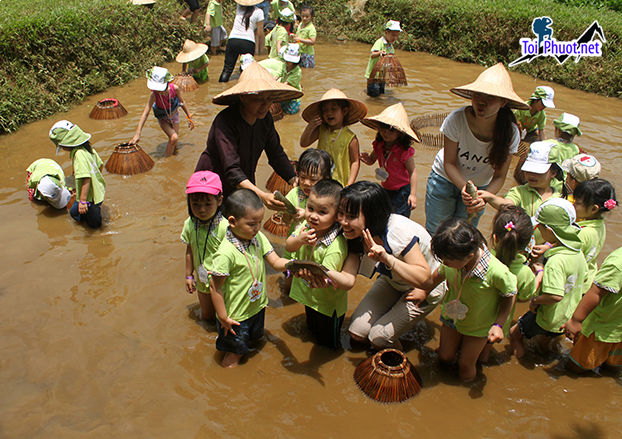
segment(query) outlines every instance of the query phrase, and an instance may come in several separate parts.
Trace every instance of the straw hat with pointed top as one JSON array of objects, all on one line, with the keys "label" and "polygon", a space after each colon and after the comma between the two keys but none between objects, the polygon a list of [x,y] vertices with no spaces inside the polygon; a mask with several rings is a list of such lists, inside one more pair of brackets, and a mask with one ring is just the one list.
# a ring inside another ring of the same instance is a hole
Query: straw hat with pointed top
[{"label": "straw hat with pointed top", "polygon": [[410,126],[408,116],[404,107],[401,103],[398,103],[386,108],[378,115],[361,119],[361,123],[377,131],[383,124],[396,129],[402,133],[407,135],[417,142],[421,141]]},{"label": "straw hat with pointed top", "polygon": [[471,99],[473,92],[477,92],[506,99],[510,108],[517,109],[526,110],[530,108],[513,90],[512,82],[509,73],[501,62],[483,71],[474,82],[463,86],[450,89],[450,91],[459,96],[469,99]]},{"label": "straw hat with pointed top", "polygon": [[262,0],[235,0],[236,3],[242,6],[255,6],[262,2]]},{"label": "straw hat with pointed top", "polygon": [[176,56],[175,60],[180,63],[187,63],[195,60],[199,58],[209,50],[207,45],[195,42],[189,39],[186,39],[183,46],[182,51]]},{"label": "straw hat with pointed top", "polygon": [[364,103],[357,100],[348,98],[342,91],[335,88],[332,88],[325,93],[319,101],[314,102],[305,108],[302,114],[303,119],[308,122],[316,116],[321,116],[320,107],[323,102],[334,100],[344,100],[349,102],[349,109],[344,119],[344,125],[350,125],[356,123],[366,116],[368,110]]},{"label": "straw hat with pointed top", "polygon": [[219,105],[231,105],[239,102],[240,95],[255,95],[264,92],[270,92],[272,99],[276,103],[297,99],[303,96],[304,93],[287,84],[278,82],[273,78],[267,70],[256,62],[252,62],[242,73],[237,84],[215,96],[212,100],[213,103]]}]

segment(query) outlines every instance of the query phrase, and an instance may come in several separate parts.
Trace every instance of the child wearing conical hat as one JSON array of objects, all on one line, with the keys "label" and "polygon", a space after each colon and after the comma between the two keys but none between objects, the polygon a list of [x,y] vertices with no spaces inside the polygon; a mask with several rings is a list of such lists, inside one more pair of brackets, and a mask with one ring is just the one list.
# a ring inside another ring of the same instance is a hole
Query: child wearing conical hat
[{"label": "child wearing conical hat", "polygon": [[300,143],[301,147],[305,148],[318,141],[317,148],[327,151],[333,159],[335,166],[333,178],[338,181],[345,187],[355,182],[358,174],[360,165],[359,144],[357,136],[347,127],[357,122],[367,114],[367,107],[361,102],[347,97],[342,91],[333,88],[326,92],[320,100],[309,105],[303,112],[302,117],[308,124],[301,136]]},{"label": "child wearing conical hat", "polygon": [[363,118],[360,122],[378,132],[372,144],[373,151],[369,153],[361,153],[360,160],[370,167],[377,161],[379,166],[375,172],[376,177],[389,194],[392,202],[394,212],[410,218],[411,211],[417,207],[417,175],[414,158],[415,150],[412,146],[413,141],[419,142],[418,137],[410,127],[406,111],[402,104],[398,103],[387,108],[379,115]]},{"label": "child wearing conical hat", "polygon": [[208,80],[208,71],[209,59],[206,54],[208,49],[207,45],[198,43],[188,39],[186,39],[181,52],[176,57],[176,61],[182,64],[182,71],[192,75],[195,80],[200,83]]}]

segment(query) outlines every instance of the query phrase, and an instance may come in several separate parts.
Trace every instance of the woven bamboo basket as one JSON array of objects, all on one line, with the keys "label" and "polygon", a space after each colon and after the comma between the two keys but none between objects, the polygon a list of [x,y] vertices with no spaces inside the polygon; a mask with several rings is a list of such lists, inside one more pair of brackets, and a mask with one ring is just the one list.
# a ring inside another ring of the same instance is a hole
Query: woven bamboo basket
[{"label": "woven bamboo basket", "polygon": [[275,122],[281,120],[284,116],[282,108],[280,103],[273,103],[270,109],[270,113],[272,114],[273,119]]},{"label": "woven bamboo basket", "polygon": [[[294,187],[289,184],[284,180],[274,171],[267,180],[265,185],[269,192],[273,192],[277,190],[282,193],[286,195]],[[295,169],[297,166],[297,161],[290,161]]]},{"label": "woven bamboo basket", "polygon": [[421,144],[416,146],[436,150],[442,148],[444,144],[444,135],[438,131],[448,114],[450,113],[434,113],[416,117],[411,121],[410,125],[421,141]]},{"label": "woven bamboo basket", "polygon": [[182,72],[174,77],[173,82],[181,92],[193,91],[199,88],[197,81],[192,76],[185,72]]},{"label": "woven bamboo basket", "polygon": [[107,120],[116,119],[124,116],[128,114],[127,110],[123,106],[117,99],[108,98],[99,101],[92,110],[88,117],[97,120]]},{"label": "woven bamboo basket", "polygon": [[357,385],[365,395],[378,402],[389,403],[403,402],[417,395],[421,391],[422,380],[419,374],[403,352],[395,349],[385,349],[363,361],[355,370],[354,379]]},{"label": "woven bamboo basket", "polygon": [[272,234],[278,237],[286,237],[288,233],[290,226],[283,221],[282,212],[277,212],[270,217],[265,223],[263,227],[267,231]]},{"label": "woven bamboo basket", "polygon": [[387,54],[378,61],[373,68],[370,74],[369,83],[384,83],[386,87],[406,86],[407,82],[403,67],[394,54]]},{"label": "woven bamboo basket", "polygon": [[155,162],[142,149],[138,144],[122,143],[116,146],[112,154],[105,165],[106,170],[111,173],[123,175],[133,175],[146,172],[153,168]]}]

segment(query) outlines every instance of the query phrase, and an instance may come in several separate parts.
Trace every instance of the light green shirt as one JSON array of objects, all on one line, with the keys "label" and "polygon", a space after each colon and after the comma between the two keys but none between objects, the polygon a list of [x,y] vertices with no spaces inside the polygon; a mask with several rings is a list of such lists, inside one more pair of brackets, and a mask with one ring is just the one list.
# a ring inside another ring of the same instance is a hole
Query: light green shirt
[{"label": "light green shirt", "polygon": [[[271,31],[269,41],[270,49],[269,58],[272,59],[276,58],[280,55],[278,53],[277,42],[279,40],[283,42],[282,46],[288,44],[288,31],[282,26],[278,25]],[[268,41],[268,39],[265,40]]]},{"label": "light green shirt", "polygon": [[622,247],[611,253],[604,261],[594,280],[594,284],[606,290],[610,293],[603,297],[598,305],[587,317],[583,323],[582,334],[589,337],[594,331],[596,341],[611,343],[617,343],[622,341],[622,294],[619,293],[622,291]]},{"label": "light green shirt", "polygon": [[[517,121],[521,123],[523,129],[530,133],[536,130],[543,130],[546,125],[546,115],[544,110],[536,112],[532,117],[530,111],[532,110],[529,109],[525,110],[513,110],[515,116]],[[531,100],[525,102],[527,105],[531,105]]]},{"label": "light green shirt", "polygon": [[[392,44],[388,43],[384,36],[376,41],[372,47],[371,52],[381,51],[385,51],[387,53],[394,54],[395,52]],[[372,70],[380,58],[381,57],[373,58],[370,57],[365,74],[365,77],[369,79]]]},{"label": "light green shirt", "polygon": [[[531,299],[536,293],[535,286],[536,288],[535,276],[531,269],[526,265],[527,260],[525,256],[520,253],[515,260],[511,262],[509,268],[510,272],[516,276],[517,280],[517,301],[525,301]],[[503,327],[504,333],[506,337],[510,330],[516,306],[516,301]]]},{"label": "light green shirt", "polygon": [[285,82],[286,72],[286,64],[279,58],[269,58],[261,61],[259,63],[262,67],[266,68],[273,78],[275,78],[279,82]]},{"label": "light green shirt", "polygon": [[[274,19],[274,21],[277,21],[281,16],[281,10],[288,8],[292,11],[295,11],[295,7],[292,3],[288,1],[286,5],[282,5],[280,1],[281,0],[273,0],[271,4],[271,8]],[[265,20],[269,19],[265,16]]]},{"label": "light green shirt", "polygon": [[27,168],[27,172],[31,173],[27,183],[30,188],[35,190],[34,196],[38,199],[43,199],[42,195],[38,192],[37,187],[40,181],[43,177],[48,176],[53,179],[54,183],[61,187],[65,187],[65,175],[62,168],[54,160],[48,159],[38,159]]},{"label": "light green shirt", "polygon": [[[226,235],[213,258],[212,267],[212,276],[227,276],[222,288],[223,296],[228,317],[239,322],[246,320],[260,312],[268,303],[268,298],[266,292],[266,279],[264,257],[273,251],[272,245],[262,232],[258,233],[253,241],[245,252],[240,251],[229,238],[231,230],[227,230]],[[251,301],[250,289],[256,280],[262,283],[261,295],[256,300]]]},{"label": "light green shirt", "polygon": [[336,129],[331,132],[327,125],[324,123],[319,126],[318,140],[318,144],[317,148],[328,152],[331,156],[334,163],[333,178],[341,183],[344,187],[347,185],[350,175],[351,164],[349,146],[352,140],[357,136],[346,126],[340,129]]},{"label": "light green shirt", "polygon": [[[317,34],[316,29],[313,24],[314,23],[309,22],[304,28],[303,24],[299,25],[296,32],[296,36],[302,39],[309,40],[313,38],[317,38]],[[300,52],[305,54],[314,55],[315,54],[314,45],[308,45],[300,42]]]},{"label": "light green shirt", "polygon": [[[573,143],[566,143],[560,142],[555,139],[548,139],[544,142],[552,143],[557,147],[558,157],[558,163],[561,167],[561,164],[566,160],[572,158],[580,153],[579,147]],[[563,181],[554,178],[551,182],[551,186],[555,188],[560,192],[562,191],[563,187]],[[567,174],[564,171],[564,181]]]},{"label": "light green shirt", "polygon": [[[195,60],[188,63],[188,67],[191,67],[195,69],[198,69],[202,67],[206,64],[209,64],[209,57],[204,53],[201,57]],[[199,82],[204,82],[208,80],[208,68],[206,68],[197,73],[193,74],[193,78]]]},{"label": "light green shirt", "polygon": [[572,315],[581,299],[587,281],[587,264],[583,255],[580,251],[574,251],[564,246],[558,246],[546,251],[544,255],[548,259],[544,268],[543,279],[539,294],[548,294],[562,296],[561,301],[551,304],[538,306],[537,310],[536,323],[545,330],[556,333],[561,333],[560,327],[565,324]]},{"label": "light green shirt", "polygon": [[577,223],[581,228],[579,235],[582,244],[581,248],[586,260],[588,267],[588,278],[586,292],[591,285],[598,269],[597,262],[597,258],[601,251],[606,239],[606,227],[603,219],[597,219],[593,220],[589,220],[581,221]]},{"label": "light green shirt", "polygon": [[206,25],[208,24],[207,21],[209,18],[209,23],[211,28],[216,28],[223,25],[224,22],[222,12],[222,6],[218,1],[214,0],[210,0],[207,8],[206,17]]},{"label": "light green shirt", "polygon": [[87,201],[98,204],[104,201],[106,184],[100,169],[103,165],[103,162],[97,153],[94,148],[92,154],[88,152],[85,148],[78,146],[73,149],[70,154],[73,164],[74,174],[76,181],[78,201],[80,200],[83,180],[90,177],[90,184],[89,191],[87,195]]},{"label": "light green shirt", "polygon": [[[324,288],[312,288],[306,285],[301,278],[294,277],[291,288],[290,297],[322,314],[331,317],[335,313],[338,318],[346,313],[348,292],[331,286]],[[330,270],[341,271],[344,262],[348,254],[346,238],[340,234],[333,239],[328,234],[320,238],[315,246],[304,245],[297,251],[291,254],[292,258],[312,261],[320,263]],[[297,228],[296,233],[300,233],[308,225],[304,222]]]},{"label": "light green shirt", "polygon": [[[515,205],[523,208],[530,217],[534,216],[537,210],[543,202],[542,196],[538,192],[537,190],[532,187],[528,184],[512,187],[505,196],[504,198],[513,201]],[[539,229],[534,229],[534,238],[537,244],[542,244],[544,241],[541,236]],[[549,199],[561,197],[561,193],[555,187],[551,186],[553,188],[554,192]],[[554,183],[552,179],[551,184]]]}]

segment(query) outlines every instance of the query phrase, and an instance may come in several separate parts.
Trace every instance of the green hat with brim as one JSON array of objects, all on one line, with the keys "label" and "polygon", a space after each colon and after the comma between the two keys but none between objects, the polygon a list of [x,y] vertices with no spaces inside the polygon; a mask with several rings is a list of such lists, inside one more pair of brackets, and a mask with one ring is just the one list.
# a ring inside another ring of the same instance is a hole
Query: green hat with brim
[{"label": "green hat with brim", "polygon": [[570,249],[577,251],[581,251],[581,241],[579,237],[579,233],[581,229],[576,223],[576,212],[572,203],[565,199],[561,198],[554,198],[548,200],[541,205],[532,219],[533,226],[540,224],[544,225],[552,231],[561,244]]},{"label": "green hat with brim", "polygon": [[60,151],[60,147],[68,147],[73,148],[81,145],[90,140],[91,135],[82,131],[79,127],[66,120],[62,120],[54,124],[49,133],[49,139],[57,146],[56,155]]},{"label": "green hat with brim", "polygon": [[280,11],[280,19],[285,22],[291,23],[295,21],[295,15],[294,11],[293,11],[287,7]]},{"label": "green hat with brim", "polygon": [[582,134],[579,128],[580,122],[580,118],[576,116],[569,113],[561,113],[563,114],[553,121],[554,126],[562,131],[570,134],[574,136],[581,136]]}]

